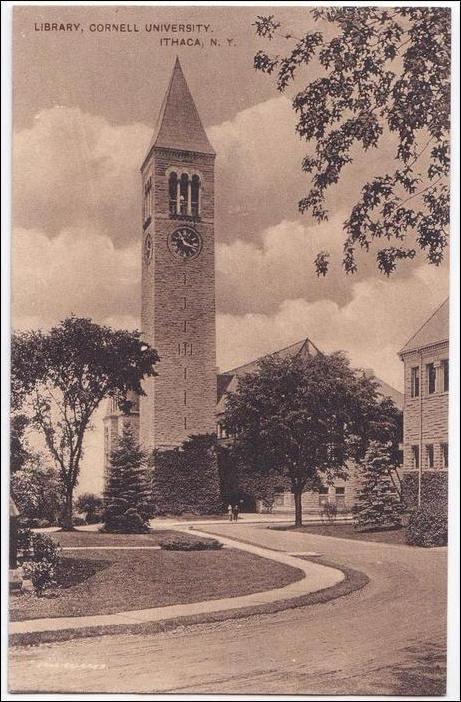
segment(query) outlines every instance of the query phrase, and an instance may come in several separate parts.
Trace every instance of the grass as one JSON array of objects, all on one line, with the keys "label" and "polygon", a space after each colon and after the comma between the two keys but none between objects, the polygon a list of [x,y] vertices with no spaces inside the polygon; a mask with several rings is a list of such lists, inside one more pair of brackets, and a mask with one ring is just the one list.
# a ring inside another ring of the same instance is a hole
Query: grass
[{"label": "grass", "polygon": [[284,586],[302,577],[302,571],[239,550],[225,549],[218,551],[174,552],[170,551],[94,551],[76,552],[68,551],[64,552],[57,579],[60,586],[41,597],[22,595],[15,596],[11,601],[10,614],[11,622],[37,618],[106,614],[138,609],[238,596]]},{"label": "grass", "polygon": [[406,529],[403,527],[395,529],[390,529],[378,531],[361,531],[355,530],[352,524],[336,524],[319,524],[311,525],[307,524],[301,527],[288,526],[276,526],[267,528],[284,531],[289,530],[317,535],[326,536],[364,541],[369,541],[393,544],[406,544]]},{"label": "grass", "polygon": [[119,546],[152,546],[159,545],[160,541],[166,538],[172,537],[178,533],[171,531],[155,531],[145,534],[114,534],[95,531],[84,531],[77,530],[73,531],[64,531],[50,532],[48,535],[63,547]]},{"label": "grass", "polygon": [[326,589],[296,598],[276,602],[268,604],[199,615],[194,615],[156,622],[150,622],[142,624],[122,625],[99,627],[89,627],[80,629],[44,632],[35,632],[9,635],[10,646],[31,646],[74,639],[112,635],[151,635],[159,633],[173,631],[179,628],[201,624],[222,622],[231,619],[244,619],[257,615],[270,614],[294,608],[323,604],[340,597],[346,596],[364,587],[369,582],[369,578],[362,572],[339,565],[319,557],[313,558],[303,557],[303,560],[315,560],[315,562],[341,570],[346,577],[343,581]]}]

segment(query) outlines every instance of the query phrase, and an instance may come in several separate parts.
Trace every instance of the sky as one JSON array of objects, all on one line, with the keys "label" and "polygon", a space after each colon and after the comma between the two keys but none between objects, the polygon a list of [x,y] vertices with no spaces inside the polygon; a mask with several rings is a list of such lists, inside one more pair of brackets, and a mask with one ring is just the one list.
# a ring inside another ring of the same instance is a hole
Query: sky
[{"label": "sky", "polygon": [[[216,155],[216,191],[217,365],[224,371],[308,336],[323,351],[345,350],[354,365],[374,369],[377,376],[401,391],[403,367],[396,353],[448,294],[447,266],[430,267],[421,256],[401,266],[389,279],[378,272],[372,256],[359,256],[359,273],[348,277],[341,268],[342,225],[365,180],[394,166],[395,141],[387,134],[378,150],[357,156],[328,200],[330,219],[319,225],[297,211],[297,203],[310,186],[301,170],[301,160],[310,147],[296,136],[290,93],[280,96],[271,77],[253,71],[253,55],[268,44],[255,36],[252,24],[263,8],[85,6],[14,7],[13,82],[13,155],[12,324],[15,329],[47,328],[70,314],[88,316],[100,323],[131,329],[140,326],[141,210],[139,171],[177,54]],[[79,491],[102,489],[102,408],[88,437]],[[307,30],[314,23],[305,7],[264,8],[264,14],[276,14],[287,32]],[[317,251],[330,249],[332,268],[327,278],[317,278],[312,264]],[[150,24],[195,24],[194,33],[146,32]],[[90,24],[126,23],[139,32],[90,32]],[[201,39],[204,46],[160,46],[160,38]],[[48,22],[80,25],[72,32],[41,31]],[[317,70],[316,64],[300,73],[298,87]]]}]

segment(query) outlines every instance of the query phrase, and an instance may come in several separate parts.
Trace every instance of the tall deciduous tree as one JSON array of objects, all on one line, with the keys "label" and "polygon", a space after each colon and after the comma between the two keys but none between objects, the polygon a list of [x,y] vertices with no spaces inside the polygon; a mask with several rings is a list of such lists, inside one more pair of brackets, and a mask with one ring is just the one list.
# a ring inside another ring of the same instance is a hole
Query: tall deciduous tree
[{"label": "tall deciduous tree", "polygon": [[126,408],[125,394],[130,390],[144,394],[140,383],[144,377],[156,374],[154,367],[158,359],[157,352],[143,342],[138,331],[114,330],[106,326],[100,326],[89,319],[72,316],[47,332],[33,331],[15,334],[12,340],[12,394],[15,407],[20,406],[30,418],[33,426],[41,433],[59,472],[65,489],[64,528],[72,528],[73,493],[78,481],[85,432],[90,428],[92,416],[103,399],[110,396],[118,399],[122,410]]},{"label": "tall deciduous tree", "polygon": [[377,430],[382,428],[379,419],[379,401],[376,389],[377,383],[365,374],[353,370],[344,355],[338,353],[305,358],[298,356],[285,358],[267,357],[260,362],[256,371],[239,378],[237,391],[228,394],[224,422],[227,432],[234,436],[234,448],[247,468],[263,473],[275,471],[289,480],[295,503],[295,524],[302,525],[302,493],[306,490],[319,488],[322,481],[330,481],[337,477],[347,477],[347,462],[363,457],[369,441]]},{"label": "tall deciduous tree", "polygon": [[[279,38],[289,43],[289,48],[282,47],[282,55],[271,55],[259,50],[254,59],[255,69],[276,75],[277,90],[284,92],[296,79],[305,83],[292,99],[297,118],[296,130],[300,138],[312,144],[312,150],[304,157],[302,169],[311,179],[310,189],[298,204],[300,212],[310,212],[317,223],[328,219],[326,196],[328,189],[339,182],[358,149],[366,151],[380,147],[389,134],[397,136],[396,168],[365,183],[361,195],[344,224],[343,266],[349,274],[357,270],[356,249],[368,250],[374,240],[379,243],[376,255],[378,268],[387,275],[394,271],[399,260],[413,258],[419,248],[424,252],[429,263],[437,265],[442,261],[448,238],[449,212],[450,36],[450,9],[436,6],[383,8],[356,6],[309,10],[308,20],[312,28],[319,21],[326,27],[326,33],[312,29],[299,38],[284,30],[273,16],[259,16],[255,23],[257,35],[279,44]],[[326,275],[329,263],[329,252],[321,251],[315,262],[318,275]]]}]

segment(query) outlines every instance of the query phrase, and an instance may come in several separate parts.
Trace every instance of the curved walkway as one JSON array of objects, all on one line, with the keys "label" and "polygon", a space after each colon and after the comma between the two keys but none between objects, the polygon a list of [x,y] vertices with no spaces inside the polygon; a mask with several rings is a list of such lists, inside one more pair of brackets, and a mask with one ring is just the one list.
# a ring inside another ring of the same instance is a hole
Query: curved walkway
[{"label": "curved walkway", "polygon": [[[175,605],[128,611],[113,614],[35,619],[18,622],[10,622],[9,633],[13,634],[37,632],[44,632],[102,626],[114,626],[138,623],[155,622],[189,616],[256,606],[301,597],[333,586],[345,579],[343,572],[334,568],[303,560],[288,554],[261,546],[244,543],[219,534],[218,539],[226,546],[242,550],[264,558],[276,561],[302,571],[304,576],[284,587],[237,597],[210,600],[193,603]],[[208,536],[210,535],[194,528],[194,535]],[[187,527],[178,527],[176,531],[189,532]]]}]

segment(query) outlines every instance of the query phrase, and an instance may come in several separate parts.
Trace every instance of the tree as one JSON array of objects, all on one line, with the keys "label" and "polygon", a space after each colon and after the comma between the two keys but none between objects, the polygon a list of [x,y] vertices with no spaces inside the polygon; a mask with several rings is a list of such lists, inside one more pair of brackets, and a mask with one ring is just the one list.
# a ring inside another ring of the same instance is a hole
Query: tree
[{"label": "tree", "polygon": [[260,360],[256,371],[240,377],[236,391],[227,395],[224,424],[228,434],[234,435],[234,449],[248,469],[264,474],[274,471],[289,481],[295,504],[295,525],[302,525],[302,493],[306,490],[318,489],[323,481],[331,481],[336,477],[347,477],[347,463],[364,455],[369,437],[373,435],[379,403],[376,390],[377,383],[365,374],[353,370],[343,354],[336,353],[331,355],[320,354],[305,358],[299,356],[283,358],[272,356]]},{"label": "tree", "polygon": [[399,495],[395,489],[392,474],[398,469],[392,460],[392,444],[384,444],[376,441],[372,441],[360,466],[361,484],[353,510],[355,527],[364,530],[389,528],[401,526],[401,518],[403,511],[403,506]]},{"label": "tree", "polygon": [[288,482],[278,472],[272,471],[262,472],[256,472],[242,463],[237,451],[229,447],[218,447],[218,463],[221,493],[224,505],[240,503],[242,501],[253,508],[253,502],[261,500],[264,511],[272,512],[275,501],[275,496],[286,491],[290,487]]},{"label": "tree", "polygon": [[13,499],[22,517],[44,519],[52,523],[56,522],[60,515],[64,500],[64,488],[58,471],[47,463],[40,454],[32,454],[23,466],[12,473],[10,486]]},{"label": "tree", "polygon": [[103,507],[103,499],[93,493],[86,492],[79,495],[75,502],[75,506],[78,511],[85,514],[87,522],[91,523],[97,520],[97,514]]},{"label": "tree", "polygon": [[104,526],[103,531],[127,533],[125,532],[143,533],[148,531],[147,519],[149,514],[150,492],[150,487],[146,465],[146,457],[135,437],[131,426],[127,422],[123,427],[120,439],[111,454],[108,478],[104,494],[104,511],[103,516]]},{"label": "tree", "polygon": [[152,497],[156,513],[165,513],[180,514],[186,512],[195,512],[199,514],[212,514],[221,511],[222,507],[217,462],[216,438],[215,434],[204,434],[190,436],[179,448],[166,451],[155,451],[152,457],[153,470]]},{"label": "tree", "polygon": [[10,425],[10,471],[12,474],[23,467],[30,458],[32,454],[25,438],[25,432],[29,424],[29,418],[25,415],[20,413],[16,413],[11,416]]},{"label": "tree", "polygon": [[33,427],[40,432],[59,471],[65,488],[65,501],[63,519],[64,528],[72,529],[73,493],[78,481],[85,432],[91,427],[92,416],[103,399],[109,397],[117,398],[122,409],[127,410],[126,392],[130,390],[142,395],[141,381],[144,377],[155,375],[154,365],[158,360],[157,352],[143,342],[138,331],[114,330],[106,326],[101,326],[88,319],[72,316],[47,332],[33,331],[15,334],[12,340],[12,394],[15,406],[24,407]]},{"label": "tree", "polygon": [[[365,151],[378,148],[389,135],[397,135],[396,159],[399,163],[395,170],[375,177],[363,186],[361,198],[354,206],[344,225],[343,267],[349,274],[357,271],[356,248],[368,251],[372,243],[386,241],[386,246],[377,249],[376,257],[379,270],[388,275],[395,270],[398,261],[415,257],[418,248],[425,253],[428,263],[440,265],[448,242],[449,208],[450,46],[450,9],[441,7],[343,7],[310,10],[311,21],[322,22],[327,32],[309,31],[299,38],[285,32],[273,16],[259,16],[255,22],[256,34],[270,41],[280,37],[291,44],[286,56],[271,56],[260,50],[254,57],[254,68],[270,75],[275,72],[277,89],[282,93],[297,79],[302,68],[308,66],[310,79],[294,96],[292,104],[297,116],[297,132],[301,139],[313,144],[313,150],[303,159],[302,170],[311,177],[310,189],[298,204],[300,212],[310,212],[316,222],[328,220],[326,197],[329,188],[339,183],[345,167],[352,162],[359,148]],[[329,264],[329,252],[321,251],[315,261],[317,275],[326,275]]]}]

